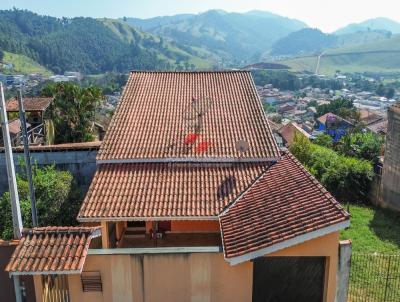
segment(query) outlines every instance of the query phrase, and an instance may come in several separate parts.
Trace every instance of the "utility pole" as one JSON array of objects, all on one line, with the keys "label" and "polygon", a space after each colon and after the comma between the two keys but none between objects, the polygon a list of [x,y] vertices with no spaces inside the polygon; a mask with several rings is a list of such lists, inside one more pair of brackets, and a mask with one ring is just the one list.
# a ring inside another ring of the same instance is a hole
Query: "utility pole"
[{"label": "utility pole", "polygon": [[24,150],[25,164],[28,181],[29,186],[30,198],[31,207],[32,223],[33,227],[36,227],[38,223],[37,220],[37,213],[36,206],[35,191],[32,177],[32,173],[30,155],[28,138],[27,131],[25,112],[22,95],[22,89],[20,89],[18,98],[19,106],[19,113],[24,146]]},{"label": "utility pole", "polygon": [[[3,85],[0,81],[1,100],[0,101],[0,123],[3,133],[3,140],[5,152],[7,171],[8,181],[11,200],[13,224],[14,238],[19,240],[21,237],[22,225],[22,221],[19,202],[19,198],[16,181],[14,163],[12,153],[11,142],[9,134],[9,129],[8,120],[4,95]],[[14,285],[16,300],[16,302],[22,302],[22,298],[20,286],[20,281],[18,276],[13,276]]]}]

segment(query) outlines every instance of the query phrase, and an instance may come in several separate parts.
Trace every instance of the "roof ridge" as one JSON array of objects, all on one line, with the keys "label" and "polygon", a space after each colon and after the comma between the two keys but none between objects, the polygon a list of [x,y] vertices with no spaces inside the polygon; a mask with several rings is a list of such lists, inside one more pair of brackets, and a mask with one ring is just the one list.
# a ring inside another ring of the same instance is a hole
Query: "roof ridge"
[{"label": "roof ridge", "polygon": [[49,226],[45,227],[37,227],[29,229],[23,229],[22,233],[25,236],[39,234],[53,234],[57,233],[62,234],[70,234],[75,233],[79,234],[84,233],[92,233],[95,231],[100,229],[100,227],[86,227],[82,226],[70,227],[66,227]]},{"label": "roof ridge", "polygon": [[250,70],[245,69],[243,69],[238,70],[214,70],[216,71],[210,70],[195,70],[191,71],[185,70],[187,71],[159,70],[130,70],[129,74],[130,73],[155,73],[153,74],[162,73],[178,74],[182,73],[189,74],[208,73],[250,73]]}]

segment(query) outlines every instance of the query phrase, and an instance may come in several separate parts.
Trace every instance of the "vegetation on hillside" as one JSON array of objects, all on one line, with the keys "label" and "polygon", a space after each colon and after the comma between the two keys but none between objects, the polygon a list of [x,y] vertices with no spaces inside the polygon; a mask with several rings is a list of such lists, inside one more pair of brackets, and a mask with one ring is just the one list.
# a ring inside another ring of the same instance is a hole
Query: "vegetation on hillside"
[{"label": "vegetation on hillside", "polygon": [[[125,72],[132,69],[140,70],[145,69],[170,69],[175,68],[175,63],[185,62],[192,58],[184,51],[173,51],[154,36],[144,35],[133,29],[128,31],[122,26],[117,33],[108,25],[102,21],[90,18],[75,18],[71,19],[65,18],[60,19],[46,16],[40,16],[29,11],[13,9],[13,10],[0,11],[0,48],[13,53],[25,55],[56,73],[60,73],[70,70],[76,70],[87,73],[100,73],[108,71],[116,71]],[[121,39],[122,32],[133,37],[132,39]]]},{"label": "vegetation on hillside", "polygon": [[2,72],[6,74],[29,74],[38,73],[43,75],[48,76],[52,75],[52,72],[47,69],[36,62],[32,59],[24,55],[20,55],[4,51],[3,54],[3,63],[12,64],[12,69],[8,70],[0,70]]},{"label": "vegetation on hillside", "polygon": [[46,86],[42,91],[42,95],[55,97],[50,107],[49,116],[53,121],[55,128],[55,144],[63,143],[82,142],[93,141],[95,132],[94,125],[96,107],[103,98],[102,92],[100,88],[91,86],[89,87],[82,87],[77,84],[69,82],[64,82],[60,83],[52,83]]},{"label": "vegetation on hillside", "polygon": [[[39,226],[58,225],[76,225],[75,218],[79,210],[82,198],[82,194],[75,183],[70,172],[56,170],[55,166],[48,166],[41,168],[33,165],[33,180],[35,188],[36,203]],[[0,197],[0,231],[0,238],[4,240],[10,240],[13,236],[13,230],[10,195],[8,191]],[[21,213],[24,227],[28,228],[32,227],[31,205],[30,205],[28,181],[24,173],[17,174],[17,183],[20,200]]]},{"label": "vegetation on hillside", "polygon": [[[334,75],[338,69],[346,73],[380,72],[378,73],[389,72],[400,72],[400,35],[395,35],[388,39],[381,40],[371,43],[361,44],[349,47],[342,47],[326,51],[321,58],[319,73],[327,75]],[[308,55],[280,61],[277,62],[288,66],[294,71],[300,71],[315,72],[318,59],[318,55]]]},{"label": "vegetation on hillside", "polygon": [[326,34],[319,30],[310,28],[306,28],[298,31],[294,32],[283,38],[277,41],[272,47],[271,54],[274,55],[298,55],[304,53],[311,53],[320,52],[328,48],[336,46],[338,42],[338,37],[330,34]]},{"label": "vegetation on hillside", "polygon": [[[209,53],[218,58],[225,65],[240,64],[243,60],[251,62],[258,61],[260,55],[264,52],[271,46],[273,42],[296,30],[306,27],[302,22],[265,12],[232,13],[216,10],[212,10],[196,15],[190,15],[183,18],[170,18],[163,20],[156,25],[157,21],[153,22],[154,26],[148,27],[150,31],[169,40],[173,40],[181,45],[193,46]],[[143,20],[133,19],[127,19],[128,22],[132,22],[136,25],[143,26]]]}]

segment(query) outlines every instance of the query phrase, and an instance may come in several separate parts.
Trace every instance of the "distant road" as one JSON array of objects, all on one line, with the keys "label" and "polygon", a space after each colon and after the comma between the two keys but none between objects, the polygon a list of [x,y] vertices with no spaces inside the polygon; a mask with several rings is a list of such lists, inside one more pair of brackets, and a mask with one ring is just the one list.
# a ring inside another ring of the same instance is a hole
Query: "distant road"
[{"label": "distant road", "polygon": [[318,57],[317,64],[315,72],[316,76],[317,75],[319,74],[320,64],[321,59],[322,57],[326,52],[327,51],[323,51]]}]

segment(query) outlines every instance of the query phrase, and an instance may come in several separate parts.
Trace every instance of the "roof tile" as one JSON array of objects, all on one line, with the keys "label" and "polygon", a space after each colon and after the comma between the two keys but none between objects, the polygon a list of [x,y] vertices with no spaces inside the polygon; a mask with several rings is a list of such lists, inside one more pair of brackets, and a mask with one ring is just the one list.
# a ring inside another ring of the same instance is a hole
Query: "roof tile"
[{"label": "roof tile", "polygon": [[288,154],[283,159],[275,164],[258,179],[242,197],[228,207],[220,216],[220,221],[225,255],[227,259],[247,254],[322,228],[348,220],[349,215],[340,205],[319,183],[312,175],[308,173],[292,155]]},{"label": "roof tile", "polygon": [[[121,100],[99,151],[97,159],[103,161],[150,159],[157,160],[165,158],[185,159],[192,158],[198,159],[221,158],[227,160],[240,157],[244,158],[273,159],[279,157],[278,149],[265,116],[250,73],[246,71],[232,71],[230,72],[132,72],[123,93]],[[235,142],[245,140],[249,145],[249,149],[241,154],[235,147]]]},{"label": "roof tile", "polygon": [[23,236],[19,242],[5,270],[13,274],[33,274],[70,273],[82,270],[89,246],[92,238],[98,236],[100,232],[99,228],[93,227],[41,227],[23,231]]}]

